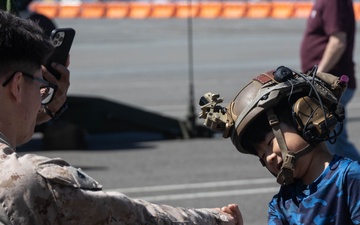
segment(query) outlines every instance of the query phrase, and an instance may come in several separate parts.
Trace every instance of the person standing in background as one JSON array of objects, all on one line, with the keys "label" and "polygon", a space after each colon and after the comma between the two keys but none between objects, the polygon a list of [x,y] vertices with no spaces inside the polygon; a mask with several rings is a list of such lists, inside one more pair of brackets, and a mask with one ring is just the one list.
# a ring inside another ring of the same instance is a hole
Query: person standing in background
[{"label": "person standing in background", "polygon": [[[306,72],[312,69],[314,65],[318,65],[318,72],[324,72],[333,74],[337,76],[346,75],[349,77],[348,87],[339,102],[347,109],[348,104],[352,98],[356,89],[355,64],[353,60],[356,21],[354,13],[352,0],[315,0],[312,10],[308,19],[304,35],[302,40],[300,49],[301,65],[302,72]],[[336,154],[348,157],[354,160],[360,161],[360,155],[357,148],[348,140],[347,125],[345,120],[343,130],[337,138],[335,143],[327,142],[327,146],[332,154]]]}]

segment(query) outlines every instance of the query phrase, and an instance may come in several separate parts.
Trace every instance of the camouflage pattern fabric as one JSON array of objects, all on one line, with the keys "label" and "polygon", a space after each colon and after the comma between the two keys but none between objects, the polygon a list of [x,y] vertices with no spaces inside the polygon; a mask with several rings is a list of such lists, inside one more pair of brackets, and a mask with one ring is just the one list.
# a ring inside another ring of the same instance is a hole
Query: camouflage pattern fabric
[{"label": "camouflage pattern fabric", "polygon": [[322,174],[310,185],[305,185],[298,181],[292,185],[282,186],[279,192],[272,200],[269,204],[269,225],[289,224],[294,225],[341,225],[360,224],[360,163],[338,156],[334,156],[334,158]]},{"label": "camouflage pattern fabric", "polygon": [[164,225],[174,224],[179,225],[186,225],[195,224],[200,225],[227,224],[227,217],[214,209],[188,209],[163,205],[158,205],[145,201],[132,199],[121,193],[103,191],[101,185],[81,170],[73,167],[63,160],[58,158],[52,159],[32,154],[18,155],[0,135],[0,224],[25,225],[56,225],[60,224],[73,225],[109,224],[133,225],[142,224],[151,225],[155,224]]}]

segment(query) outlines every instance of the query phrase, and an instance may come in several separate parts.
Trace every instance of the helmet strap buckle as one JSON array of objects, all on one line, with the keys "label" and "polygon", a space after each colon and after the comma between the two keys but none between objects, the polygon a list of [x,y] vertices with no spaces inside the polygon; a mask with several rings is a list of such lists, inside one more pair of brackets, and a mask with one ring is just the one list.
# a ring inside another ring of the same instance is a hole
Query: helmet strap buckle
[{"label": "helmet strap buckle", "polygon": [[295,155],[291,154],[292,153],[287,153],[284,159],[284,162],[279,173],[277,177],[277,182],[281,185],[286,185],[290,184],[294,182],[293,173],[293,169],[295,161]]},{"label": "helmet strap buckle", "polygon": [[293,170],[296,158],[294,154],[289,153],[284,137],[280,128],[279,120],[278,119],[273,110],[271,108],[267,110],[267,114],[269,123],[272,128],[273,132],[281,150],[282,156],[284,160],[284,162],[279,173],[277,177],[277,182],[281,185],[285,185],[290,184],[294,182],[293,174]]},{"label": "helmet strap buckle", "polygon": [[273,110],[274,109],[268,109],[267,112],[268,119],[271,126],[276,139],[279,145],[282,155],[282,157],[284,161],[280,171],[278,175],[277,176],[277,182],[281,185],[286,185],[290,184],[294,182],[293,172],[294,166],[297,160],[297,159],[313,150],[313,145],[309,144],[298,152],[295,153],[289,152],[284,137],[280,128],[279,120],[278,119]]}]

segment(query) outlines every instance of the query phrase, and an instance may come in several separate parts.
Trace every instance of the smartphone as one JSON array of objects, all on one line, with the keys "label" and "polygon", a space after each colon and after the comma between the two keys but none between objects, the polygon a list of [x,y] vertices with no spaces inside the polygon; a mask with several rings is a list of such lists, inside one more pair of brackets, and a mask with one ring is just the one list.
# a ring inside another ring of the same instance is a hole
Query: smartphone
[{"label": "smartphone", "polygon": [[58,79],[60,79],[61,74],[57,71],[51,67],[51,63],[56,62],[65,65],[75,36],[75,30],[72,28],[57,28],[52,31],[50,38],[52,42],[55,47],[55,49],[52,55],[49,59],[45,66],[49,72],[50,72]]}]

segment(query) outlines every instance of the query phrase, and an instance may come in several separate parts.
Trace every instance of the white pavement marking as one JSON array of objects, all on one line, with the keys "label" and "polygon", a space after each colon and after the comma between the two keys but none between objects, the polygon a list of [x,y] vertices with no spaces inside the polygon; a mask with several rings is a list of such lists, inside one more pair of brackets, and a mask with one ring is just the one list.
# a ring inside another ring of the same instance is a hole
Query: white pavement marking
[{"label": "white pavement marking", "polygon": [[201,183],[184,184],[166,185],[158,186],[142,187],[138,187],[119,189],[112,189],[107,191],[114,191],[130,193],[148,192],[157,191],[164,191],[175,190],[190,189],[207,188],[222,187],[233,186],[246,185],[259,184],[274,183],[275,179],[276,178],[262,178],[258,179],[246,179],[230,181],[207,182]]},{"label": "white pavement marking", "polygon": [[274,193],[279,190],[279,187],[269,187],[267,188],[255,188],[239,190],[226,191],[208,192],[204,192],[185,194],[160,195],[156,196],[149,196],[137,197],[138,199],[142,199],[148,201],[158,201],[179,200],[189,199],[202,198],[220,197],[229,196],[235,196],[244,195],[259,194],[270,193]]},{"label": "white pavement marking", "polygon": [[[259,179],[248,179],[229,181],[210,182],[200,183],[185,184],[169,185],[156,186],[146,187],[137,187],[121,189],[111,189],[106,191],[115,191],[125,193],[127,194],[132,193],[153,192],[160,191],[181,190],[192,189],[208,188],[221,187],[240,186],[245,185],[268,184],[274,184],[274,178],[263,178]],[[245,195],[256,194],[275,193],[280,188],[278,187],[271,187],[253,188],[245,189],[233,190],[206,192],[189,193],[179,194],[158,195],[137,197],[135,198],[142,199],[148,201],[157,201],[180,200],[187,199],[219,197]]]}]

